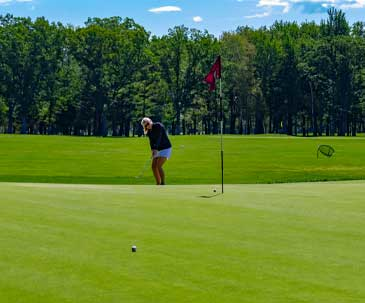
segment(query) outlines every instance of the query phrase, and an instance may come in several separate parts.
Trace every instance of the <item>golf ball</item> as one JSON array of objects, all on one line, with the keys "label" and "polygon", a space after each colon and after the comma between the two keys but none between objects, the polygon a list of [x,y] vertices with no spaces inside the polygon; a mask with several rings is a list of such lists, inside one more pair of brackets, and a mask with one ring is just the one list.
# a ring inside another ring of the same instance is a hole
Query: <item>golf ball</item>
[{"label": "golf ball", "polygon": [[137,251],[137,247],[136,246],[132,246],[132,252],[136,252]]}]

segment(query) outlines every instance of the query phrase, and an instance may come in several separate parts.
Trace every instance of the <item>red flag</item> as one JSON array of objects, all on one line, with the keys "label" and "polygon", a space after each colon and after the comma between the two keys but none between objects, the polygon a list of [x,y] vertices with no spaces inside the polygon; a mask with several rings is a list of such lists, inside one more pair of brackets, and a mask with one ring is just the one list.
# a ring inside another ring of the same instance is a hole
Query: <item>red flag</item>
[{"label": "red flag", "polygon": [[216,85],[215,83],[216,79],[220,79],[221,77],[221,58],[219,55],[215,62],[210,71],[205,78],[204,81],[210,85],[210,91],[212,91],[216,89]]}]

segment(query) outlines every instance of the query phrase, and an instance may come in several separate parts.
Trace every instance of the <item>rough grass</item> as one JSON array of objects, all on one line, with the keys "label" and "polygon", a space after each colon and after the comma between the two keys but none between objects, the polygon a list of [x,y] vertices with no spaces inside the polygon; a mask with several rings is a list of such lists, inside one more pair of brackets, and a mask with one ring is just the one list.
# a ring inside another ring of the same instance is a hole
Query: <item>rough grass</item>
[{"label": "rough grass", "polygon": [[[150,156],[147,138],[132,138],[126,139],[69,137],[15,136],[1,135],[0,140],[0,181],[11,182],[77,183],[94,184],[153,184],[152,173],[148,170],[143,178],[135,179]],[[235,136],[224,136],[225,162],[225,182],[229,184],[296,182],[365,179],[365,138],[341,138],[337,137],[327,138],[300,138],[281,136],[253,136],[249,137]],[[171,137],[174,149],[172,159],[165,165],[169,184],[215,184],[220,182],[220,139],[216,136],[186,136],[184,137]],[[317,158],[317,147],[321,144],[331,144],[337,152],[331,159],[323,157]]]}]

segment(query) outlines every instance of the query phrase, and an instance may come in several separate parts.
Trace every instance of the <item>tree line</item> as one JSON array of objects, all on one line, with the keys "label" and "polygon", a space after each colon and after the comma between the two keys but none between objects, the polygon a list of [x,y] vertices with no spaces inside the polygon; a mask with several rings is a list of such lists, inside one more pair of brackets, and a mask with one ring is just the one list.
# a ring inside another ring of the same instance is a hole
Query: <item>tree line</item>
[{"label": "tree line", "polygon": [[284,133],[290,135],[354,135],[365,130],[365,22],[357,22],[350,26],[343,11],[331,8],[326,19],[317,24],[313,22],[302,23],[277,21],[272,26],[255,29],[243,26],[231,32],[225,32],[218,38],[208,32],[179,26],[169,30],[167,34],[160,37],[151,35],[145,28],[128,18],[89,18],[83,27],[52,23],[43,18],[32,19],[6,15],[0,16],[0,132],[4,133],[115,136],[141,135],[140,119],[149,116],[164,123],[172,134],[216,134],[219,130],[220,111],[217,91],[210,92],[203,80],[218,55],[222,56],[222,83],[224,111],[224,133],[236,134]]}]

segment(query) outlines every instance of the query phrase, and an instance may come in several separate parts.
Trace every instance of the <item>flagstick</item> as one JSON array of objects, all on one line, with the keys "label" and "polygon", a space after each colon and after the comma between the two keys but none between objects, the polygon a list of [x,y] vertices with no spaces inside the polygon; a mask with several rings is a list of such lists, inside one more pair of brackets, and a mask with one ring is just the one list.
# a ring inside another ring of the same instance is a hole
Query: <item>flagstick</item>
[{"label": "flagstick", "polygon": [[223,141],[223,113],[222,94],[222,80],[220,77],[220,91],[219,95],[220,101],[220,111],[221,129],[221,173],[222,189],[221,187],[222,195],[224,192],[224,160]]},{"label": "flagstick", "polygon": [[210,70],[208,74],[204,79],[204,81],[210,85],[210,91],[215,90],[216,90],[216,79],[219,78],[220,80],[220,89],[219,93],[220,105],[220,113],[221,131],[220,129],[221,137],[221,167],[222,189],[222,195],[224,192],[224,161],[223,140],[223,111],[222,90],[221,69],[221,56],[218,56],[214,64]]}]

